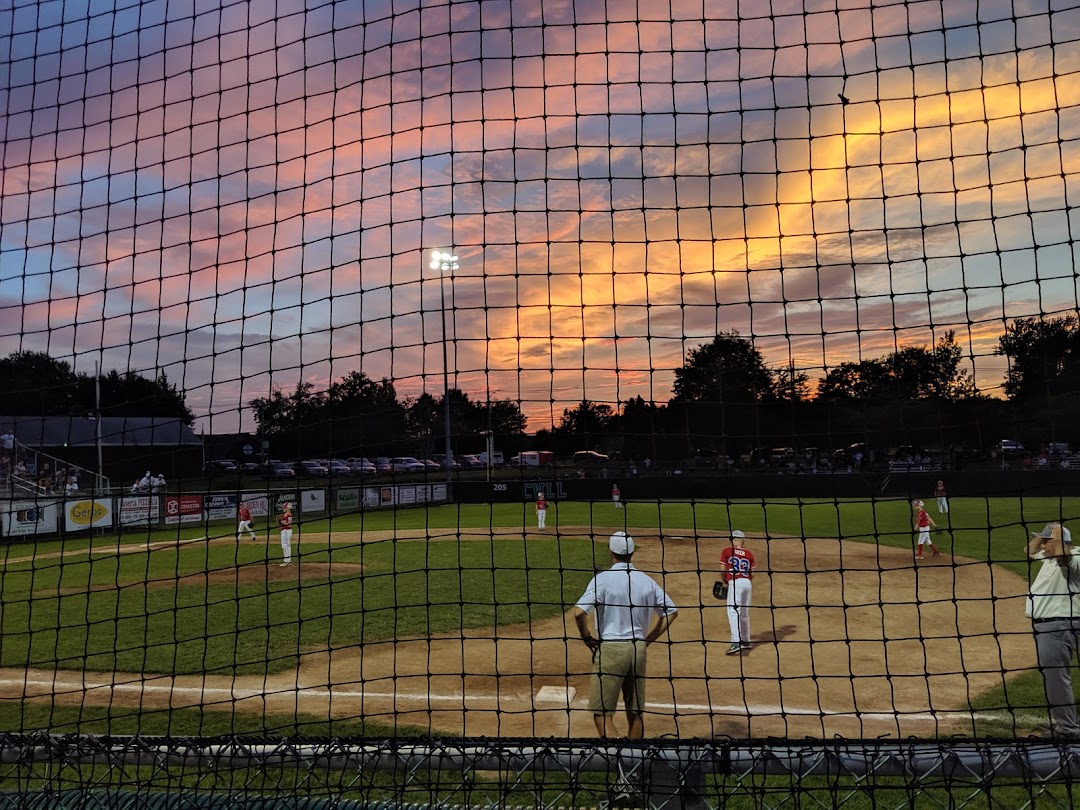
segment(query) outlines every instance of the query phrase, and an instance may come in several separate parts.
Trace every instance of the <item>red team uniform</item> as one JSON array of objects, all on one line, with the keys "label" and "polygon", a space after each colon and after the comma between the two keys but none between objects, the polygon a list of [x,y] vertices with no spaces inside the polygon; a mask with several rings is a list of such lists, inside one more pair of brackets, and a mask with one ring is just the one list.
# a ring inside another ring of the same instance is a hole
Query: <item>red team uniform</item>
[{"label": "red team uniform", "polygon": [[917,508],[915,519],[915,523],[918,534],[916,559],[920,560],[924,558],[923,549],[923,545],[929,545],[933,552],[933,556],[939,556],[940,552],[930,538],[930,531],[934,524],[932,520],[920,502]]},{"label": "red team uniform", "polygon": [[291,543],[293,531],[293,517],[291,512],[287,506],[285,510],[278,520],[279,526],[281,530],[280,537],[281,545],[283,553],[283,561],[280,565],[283,567],[291,565]]},{"label": "red team uniform", "polygon": [[731,647],[727,654],[736,654],[751,647],[749,608],[752,597],[752,576],[756,563],[752,552],[741,546],[729,546],[721,552],[720,562],[725,571],[725,580],[729,583],[727,602],[728,615],[731,634]]},{"label": "red team uniform", "polygon": [[537,497],[536,504],[536,512],[538,524],[538,528],[542,529],[546,527],[546,513],[548,502],[542,493]]},{"label": "red team uniform", "polygon": [[255,540],[256,536],[251,524],[252,518],[250,510],[245,504],[240,507],[238,511],[238,516],[239,524],[237,534],[238,542],[241,538],[242,534],[246,531],[250,534],[251,539]]}]

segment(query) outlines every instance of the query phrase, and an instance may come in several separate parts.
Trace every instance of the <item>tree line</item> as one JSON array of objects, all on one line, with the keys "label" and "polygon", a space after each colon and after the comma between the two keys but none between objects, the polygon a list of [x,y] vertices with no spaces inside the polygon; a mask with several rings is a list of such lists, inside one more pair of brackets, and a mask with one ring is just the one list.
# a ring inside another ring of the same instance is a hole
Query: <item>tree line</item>
[{"label": "tree line", "polygon": [[134,372],[112,370],[97,376],[74,372],[68,362],[55,359],[44,352],[20,351],[0,359],[0,390],[5,393],[0,399],[0,416],[94,416],[100,384],[100,415],[108,417],[160,417],[180,419],[184,424],[191,425],[195,417],[186,402],[184,394],[163,371],[152,377],[146,377]]},{"label": "tree line", "polygon": [[[677,460],[700,454],[738,455],[756,448],[787,446],[833,448],[864,441],[879,447],[907,445],[926,448],[988,448],[1002,438],[1016,438],[1031,446],[1050,441],[1080,441],[1080,425],[1073,415],[1080,388],[1080,324],[1074,314],[1055,317],[1014,319],[999,338],[995,353],[1008,359],[1008,370],[1000,386],[1005,398],[988,396],[976,387],[954,332],[945,333],[934,345],[903,346],[877,357],[842,362],[815,380],[794,366],[770,366],[752,339],[729,330],[690,350],[674,374],[671,398],[662,403],[635,397],[618,407],[586,399],[564,410],[556,424],[530,435],[519,403],[509,399],[479,400],[456,388],[449,391],[453,451],[458,454],[483,450],[483,432],[493,433],[497,448],[508,454],[531,448],[566,454],[587,448],[638,459]],[[441,452],[445,445],[443,397],[425,393],[415,397],[400,397],[391,379],[374,380],[355,370],[322,390],[305,381],[290,391],[276,389],[249,402],[259,436],[271,441],[271,453],[283,457],[411,454],[424,457]],[[9,395],[0,401],[0,415],[90,415],[94,408],[94,376],[73,373],[69,364],[40,353],[22,351],[0,360],[0,384]],[[191,424],[194,417],[179,389],[163,373],[151,379],[132,372],[111,371],[100,376],[103,415],[172,416]]]}]

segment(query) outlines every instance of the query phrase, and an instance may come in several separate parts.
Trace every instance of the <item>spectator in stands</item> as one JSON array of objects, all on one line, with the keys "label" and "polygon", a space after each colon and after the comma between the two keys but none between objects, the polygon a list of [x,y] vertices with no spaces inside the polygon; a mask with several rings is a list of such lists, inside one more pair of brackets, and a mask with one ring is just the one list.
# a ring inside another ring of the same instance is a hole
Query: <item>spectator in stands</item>
[{"label": "spectator in stands", "polygon": [[77,495],[79,490],[79,485],[76,478],[74,476],[70,476],[67,480],[67,482],[64,488],[64,494],[68,497],[73,497]]},{"label": "spectator in stands", "polygon": [[133,493],[148,493],[151,488],[151,476],[150,471],[146,471],[143,477],[135,482],[132,486],[130,491]]},{"label": "spectator in stands", "polygon": [[163,474],[160,473],[151,479],[151,493],[157,494],[164,491],[166,484],[166,480]]},{"label": "spectator in stands", "polygon": [[17,477],[24,477],[29,473],[23,460],[19,459],[17,462],[14,469],[14,472]]},{"label": "spectator in stands", "polygon": [[855,471],[860,471],[863,459],[863,455],[861,450],[856,450],[853,458],[854,462],[854,467]]}]

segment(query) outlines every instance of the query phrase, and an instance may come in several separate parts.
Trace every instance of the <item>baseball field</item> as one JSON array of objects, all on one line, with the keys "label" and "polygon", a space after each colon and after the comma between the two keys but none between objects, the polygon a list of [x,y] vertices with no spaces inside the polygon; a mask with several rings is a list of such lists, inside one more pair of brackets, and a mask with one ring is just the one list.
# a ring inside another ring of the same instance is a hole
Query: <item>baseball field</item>
[{"label": "baseball field", "polygon": [[[647,735],[848,737],[1022,734],[1046,719],[1024,602],[1030,570],[1023,552],[1029,530],[1077,513],[1077,499],[954,499],[950,516],[930,512],[942,528],[933,536],[943,555],[915,564],[908,501],[698,502],[631,503],[619,511],[610,503],[553,503],[545,531],[536,530],[531,505],[446,505],[299,522],[292,567],[281,567],[276,531],[261,525],[258,540],[237,540],[232,526],[199,527],[5,546],[0,587],[0,729],[159,734],[461,734],[481,736],[593,736],[592,719],[586,708],[591,660],[566,614],[595,571],[610,564],[605,542],[612,531],[626,529],[638,540],[634,564],[657,578],[681,610],[669,638],[649,648]],[[729,529],[742,528],[757,559],[751,620],[754,649],[729,657],[727,609],[710,594]]]}]

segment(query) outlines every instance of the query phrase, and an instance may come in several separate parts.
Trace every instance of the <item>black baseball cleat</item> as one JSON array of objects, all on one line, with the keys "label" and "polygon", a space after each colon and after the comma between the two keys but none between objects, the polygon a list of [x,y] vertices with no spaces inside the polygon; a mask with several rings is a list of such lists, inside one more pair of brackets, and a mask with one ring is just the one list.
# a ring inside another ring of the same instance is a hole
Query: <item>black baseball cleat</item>
[{"label": "black baseball cleat", "polygon": [[729,648],[725,654],[728,655],[736,655],[741,653],[743,648],[741,644],[733,643]]}]

